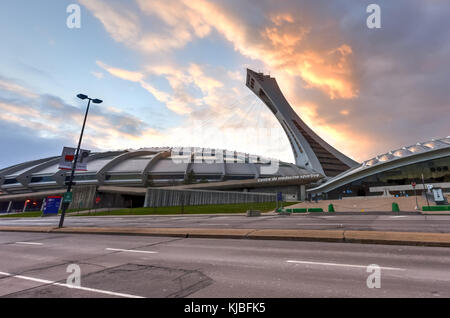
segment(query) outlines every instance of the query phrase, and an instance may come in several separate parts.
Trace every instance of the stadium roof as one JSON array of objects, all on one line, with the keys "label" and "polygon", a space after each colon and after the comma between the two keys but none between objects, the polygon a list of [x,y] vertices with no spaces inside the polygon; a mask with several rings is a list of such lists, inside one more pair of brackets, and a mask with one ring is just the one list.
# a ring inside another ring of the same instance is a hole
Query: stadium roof
[{"label": "stadium roof", "polygon": [[[88,171],[76,171],[74,181],[78,184],[133,186],[150,186],[173,185],[181,183],[189,177],[211,182],[230,180],[238,180],[305,175],[316,172],[301,168],[291,163],[279,162],[273,159],[231,151],[202,148],[170,148],[145,148],[137,150],[127,150],[92,153],[88,158]],[[49,190],[63,187],[68,179],[70,171],[60,170],[59,166],[60,156],[43,159],[22,163],[0,170],[0,190],[10,194]]]},{"label": "stadium roof", "polygon": [[334,177],[327,180],[326,182],[315,188],[308,190],[309,192],[316,193],[327,192],[349,183],[368,176],[377,173],[407,165],[429,160],[450,156],[450,136],[439,139],[433,139],[429,141],[417,143],[413,145],[407,146],[384,153],[365,161],[358,166],[350,169]]}]

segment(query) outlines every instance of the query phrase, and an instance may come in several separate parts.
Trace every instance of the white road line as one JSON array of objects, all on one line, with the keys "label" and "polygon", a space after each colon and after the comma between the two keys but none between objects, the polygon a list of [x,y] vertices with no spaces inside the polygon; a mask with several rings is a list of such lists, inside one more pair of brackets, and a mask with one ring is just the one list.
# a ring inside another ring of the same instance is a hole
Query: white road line
[{"label": "white road line", "polygon": [[301,224],[297,224],[295,225],[304,226],[313,226],[328,225],[326,226],[331,225],[338,225],[340,226],[344,224],[338,223],[299,223]]},{"label": "white road line", "polygon": [[[15,219],[11,220],[8,221],[12,222],[16,222],[27,223],[27,222],[32,223],[36,223],[49,222],[49,219],[41,220],[43,219]],[[55,220],[54,218],[53,220]]]},{"label": "white road line", "polygon": [[218,226],[229,226],[229,224],[219,224],[211,223],[207,223],[205,224],[201,224],[203,225]]},{"label": "white road line", "polygon": [[26,276],[10,274],[11,273],[0,272],[0,275],[6,276],[8,277],[26,280],[45,284],[68,288],[72,289],[76,289],[93,292],[98,293],[115,296],[127,298],[143,298],[145,297],[128,294],[112,292],[112,291],[103,290],[90,288],[86,287],[70,285],[48,280],[30,277]]},{"label": "white road line", "polygon": [[111,248],[109,248],[104,249],[110,251],[127,252],[141,253],[154,254],[159,252],[151,251],[134,250],[121,249]]},{"label": "white road line", "polygon": [[15,244],[31,245],[43,245],[43,243],[27,242],[15,242]]},{"label": "white road line", "polygon": [[409,216],[390,216],[390,218],[404,218]]},{"label": "white road line", "polygon": [[372,226],[381,227],[392,227],[407,226],[411,226],[407,224],[388,224],[390,223],[384,224],[376,224],[350,223],[342,224],[344,223],[315,223],[317,224],[309,223],[304,223],[302,224],[297,224],[295,225],[302,226],[333,226],[331,225],[340,226],[344,226],[349,227],[353,226],[364,227],[374,227]]},{"label": "white road line", "polygon": [[[356,265],[348,264],[328,263],[318,262],[304,261],[289,260],[285,261],[288,263],[303,264],[313,265],[332,266],[350,267],[357,268],[363,268],[365,269],[369,266],[367,265]],[[405,269],[390,267],[384,267],[380,266],[381,269],[390,270],[395,270],[404,271]]]}]

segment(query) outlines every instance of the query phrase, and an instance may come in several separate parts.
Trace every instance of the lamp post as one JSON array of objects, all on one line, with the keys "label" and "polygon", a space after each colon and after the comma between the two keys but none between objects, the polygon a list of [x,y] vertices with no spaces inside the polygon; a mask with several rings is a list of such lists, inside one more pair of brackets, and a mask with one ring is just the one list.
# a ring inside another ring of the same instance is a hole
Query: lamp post
[{"label": "lamp post", "polygon": [[[78,158],[80,150],[82,139],[84,132],[86,122],[90,106],[91,101],[96,104],[99,104],[103,102],[102,100],[89,98],[87,95],[82,94],[78,94],[77,97],[83,100],[88,99],[88,103],[80,136],[74,159],[72,166],[71,173],[68,183],[67,192],[65,193],[70,193],[72,188],[74,175]],[[62,228],[64,223],[65,213],[68,206],[68,204],[63,203],[61,216],[59,224],[59,228]]]}]

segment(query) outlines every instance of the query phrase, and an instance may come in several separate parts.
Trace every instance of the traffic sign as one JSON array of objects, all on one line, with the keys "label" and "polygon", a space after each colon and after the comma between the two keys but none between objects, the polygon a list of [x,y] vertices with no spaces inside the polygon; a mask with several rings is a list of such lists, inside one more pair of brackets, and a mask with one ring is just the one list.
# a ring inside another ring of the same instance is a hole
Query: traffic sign
[{"label": "traffic sign", "polygon": [[61,196],[48,196],[45,202],[45,207],[43,213],[44,215],[57,214],[58,214],[59,209],[61,201]]},{"label": "traffic sign", "polygon": [[[76,148],[66,147],[64,147],[63,150],[60,160],[58,168],[62,170],[72,170],[73,164],[73,162],[75,158],[76,152]],[[75,170],[78,171],[87,171],[87,162],[90,154],[89,150],[80,149],[76,165],[75,166]]]},{"label": "traffic sign", "polygon": [[283,199],[282,192],[278,192],[277,195],[277,201],[283,201]]},{"label": "traffic sign", "polygon": [[416,182],[412,182],[411,184],[414,189],[416,186]]},{"label": "traffic sign", "polygon": [[71,203],[73,198],[73,193],[71,192],[68,192],[64,193],[63,199],[63,203]]}]

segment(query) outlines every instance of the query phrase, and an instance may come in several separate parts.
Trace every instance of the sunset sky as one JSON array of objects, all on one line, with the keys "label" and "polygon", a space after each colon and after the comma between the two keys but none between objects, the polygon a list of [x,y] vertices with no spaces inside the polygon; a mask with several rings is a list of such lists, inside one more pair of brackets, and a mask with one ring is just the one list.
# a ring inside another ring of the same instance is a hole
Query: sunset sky
[{"label": "sunset sky", "polygon": [[[87,103],[76,98],[78,92],[104,100],[104,104],[92,106],[82,147],[96,151],[161,146],[197,146],[227,149],[272,157],[293,163],[293,156],[287,139],[271,112],[245,86],[246,67],[275,76],[286,97],[302,119],[324,139],[345,154],[359,161],[399,147],[450,135],[450,2],[446,0],[375,0],[365,1],[271,0],[62,0],[0,1],[0,168],[26,161],[60,154],[63,146],[76,146]],[[75,2],[81,6],[81,29],[68,29],[66,7]],[[381,29],[368,29],[366,8],[372,2],[381,6]]]}]

